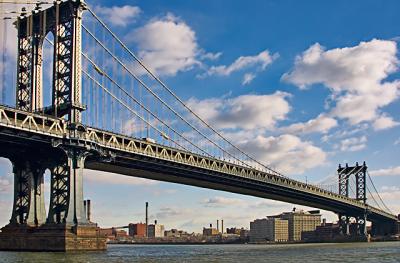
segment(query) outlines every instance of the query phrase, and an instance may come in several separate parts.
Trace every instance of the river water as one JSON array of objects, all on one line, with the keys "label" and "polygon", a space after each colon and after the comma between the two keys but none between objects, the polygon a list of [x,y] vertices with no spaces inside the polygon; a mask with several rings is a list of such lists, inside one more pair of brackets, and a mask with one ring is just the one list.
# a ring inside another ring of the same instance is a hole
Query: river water
[{"label": "river water", "polygon": [[400,242],[380,243],[352,243],[330,244],[307,244],[285,245],[109,245],[108,250],[104,252],[70,253],[62,253],[0,252],[0,262],[44,262],[48,263],[59,262],[80,262],[84,263],[95,262],[185,262],[281,262],[289,263],[294,262],[306,263],[311,262],[338,262],[342,263],[349,262],[353,263],[358,262],[400,262]]}]

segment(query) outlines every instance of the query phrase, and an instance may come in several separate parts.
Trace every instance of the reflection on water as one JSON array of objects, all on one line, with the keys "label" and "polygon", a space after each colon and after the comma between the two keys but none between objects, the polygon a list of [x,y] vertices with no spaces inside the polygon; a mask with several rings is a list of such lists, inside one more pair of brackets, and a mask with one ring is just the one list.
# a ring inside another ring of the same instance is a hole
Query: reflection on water
[{"label": "reflection on water", "polygon": [[70,253],[56,253],[4,252],[0,252],[0,262],[44,262],[48,263],[59,262],[154,262],[263,262],[286,262],[284,263],[297,262],[305,263],[312,262],[338,262],[342,263],[347,262],[400,262],[400,242],[388,242],[384,243],[353,243],[331,244],[309,244],[287,245],[110,245],[108,250],[104,252]]}]

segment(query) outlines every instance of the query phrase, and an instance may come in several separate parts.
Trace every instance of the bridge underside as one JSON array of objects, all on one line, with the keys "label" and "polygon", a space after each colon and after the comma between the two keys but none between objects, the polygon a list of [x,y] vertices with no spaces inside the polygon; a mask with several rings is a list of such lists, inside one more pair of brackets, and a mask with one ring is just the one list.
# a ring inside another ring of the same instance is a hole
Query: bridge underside
[{"label": "bridge underside", "polygon": [[[157,160],[142,156],[128,156],[118,155],[113,161],[109,162],[100,161],[90,157],[86,161],[85,167],[89,169],[109,172],[131,176],[145,178],[160,181],[182,184],[246,195],[291,203],[301,205],[317,208],[333,212],[337,214],[343,214],[354,217],[360,216],[364,214],[364,210],[355,208],[336,201],[316,196],[310,196],[310,194],[285,188],[275,185],[268,184],[246,178],[240,178],[227,174],[211,172],[206,170],[170,162]],[[387,221],[387,219],[376,215],[369,215],[368,220],[376,224]]]},{"label": "bridge underside", "polygon": [[[83,249],[93,250],[105,248],[105,239],[99,236],[95,226],[86,218],[83,205],[83,187],[82,182],[83,168],[145,178],[162,181],[189,185],[276,200],[323,209],[342,215],[351,216],[357,218],[365,215],[364,209],[342,201],[315,193],[303,191],[299,189],[250,177],[242,177],[228,173],[195,166],[189,163],[159,158],[155,155],[151,156],[103,146],[90,141],[63,137],[55,137],[35,132],[16,129],[0,125],[0,157],[9,158],[13,165],[14,179],[14,204],[10,222],[0,234],[0,249],[15,250],[46,250],[44,246],[33,246],[32,244],[44,243],[48,250],[61,251]],[[378,213],[371,213],[366,215],[373,224],[373,233],[381,235],[385,234],[396,233],[397,222]],[[44,209],[43,182],[43,174],[46,169],[51,169],[51,182],[50,205],[47,215]],[[52,235],[60,236],[54,240]]]},{"label": "bridge underside", "polygon": [[[356,217],[364,214],[364,210],[335,200],[319,196],[314,196],[304,192],[293,189],[254,180],[248,178],[244,178],[178,163],[120,151],[113,151],[112,157],[105,157],[98,154],[88,154],[84,162],[84,167],[93,170],[103,171],[156,180],[231,192],[302,205],[318,208],[340,214]],[[0,131],[0,156],[12,159],[15,156],[35,156],[40,155],[42,159],[50,160],[56,156],[64,155],[64,151],[54,146],[54,141],[38,136],[27,141],[23,134],[14,134]],[[392,224],[393,222],[377,214],[370,214],[367,219],[376,225],[383,224]],[[86,146],[78,146],[82,148]]]}]

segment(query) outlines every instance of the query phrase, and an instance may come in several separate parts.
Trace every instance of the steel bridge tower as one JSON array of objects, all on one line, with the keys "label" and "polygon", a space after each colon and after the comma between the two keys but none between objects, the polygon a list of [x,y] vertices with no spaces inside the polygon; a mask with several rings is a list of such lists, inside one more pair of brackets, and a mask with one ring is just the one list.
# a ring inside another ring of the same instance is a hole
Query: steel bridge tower
[{"label": "steel bridge tower", "polygon": [[[356,177],[355,178],[356,189],[355,194],[355,199],[366,204],[367,199],[366,194],[367,191],[366,186],[366,182],[367,166],[365,162],[360,166],[357,161],[356,166],[348,166],[348,164],[343,168],[340,164],[337,171],[339,178],[339,194],[344,196],[349,197],[349,181],[352,176]],[[367,231],[366,220],[368,211],[365,211],[363,215],[357,215],[355,216],[357,228],[356,234],[359,235],[367,236]],[[342,234],[350,235],[350,220],[353,215],[339,214],[339,223],[341,230]]]},{"label": "steel bridge tower", "polygon": [[[80,125],[81,113],[84,109],[81,102],[81,32],[82,14],[85,9],[85,3],[81,1],[74,1],[70,0],[65,2],[55,1],[53,6],[45,10],[36,9],[18,18],[16,25],[18,32],[17,83],[16,94],[16,107],[20,110],[35,113],[43,113],[65,119],[68,124],[67,130],[71,136],[68,140],[53,140],[53,149],[43,150],[33,144],[31,147],[16,147],[12,149],[7,149],[7,157],[12,161],[14,176],[14,201],[12,215],[9,224],[3,228],[0,238],[0,248],[16,250],[89,250],[105,249],[105,239],[99,237],[96,225],[88,221],[85,211],[83,196],[82,175],[85,159],[88,155],[92,154],[88,147],[73,139],[75,134],[84,128]],[[43,105],[42,64],[43,43],[47,34],[52,34],[54,38],[53,76],[52,85],[52,100],[51,105]],[[51,177],[51,189],[49,211],[46,215],[44,200],[44,174],[46,169],[50,169]],[[6,240],[7,244],[1,241]]]}]

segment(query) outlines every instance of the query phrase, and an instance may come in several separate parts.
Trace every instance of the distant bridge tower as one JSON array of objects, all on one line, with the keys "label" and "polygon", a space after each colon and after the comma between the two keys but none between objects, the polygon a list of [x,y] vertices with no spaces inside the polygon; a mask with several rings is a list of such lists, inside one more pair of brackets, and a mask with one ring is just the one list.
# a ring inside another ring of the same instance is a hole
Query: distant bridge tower
[{"label": "distant bridge tower", "polygon": [[[337,169],[339,180],[339,194],[344,196],[349,197],[349,181],[352,175],[355,177],[356,187],[355,199],[366,204],[367,199],[366,194],[367,191],[366,186],[366,181],[367,167],[365,162],[360,166],[357,161],[356,166],[348,166],[348,163],[344,168],[339,164],[338,171]],[[366,221],[366,217],[367,211],[362,215],[339,214],[339,223],[343,234],[350,235],[350,218],[355,216],[357,225],[357,234],[362,235],[367,235]]]},{"label": "distant bridge tower", "polygon": [[[81,34],[82,14],[86,7],[85,3],[81,0],[69,0],[67,1],[55,1],[53,6],[45,10],[35,9],[29,14],[24,14],[17,19],[18,41],[16,108],[26,112],[41,112],[66,120],[66,126],[57,128],[68,133],[68,138],[53,139],[50,147],[44,147],[38,142],[33,142],[27,147],[22,147],[17,144],[9,149],[3,149],[4,153],[12,162],[14,174],[14,201],[13,210],[9,225],[4,228],[2,235],[8,235],[12,240],[17,232],[19,238],[16,242],[1,243],[2,249],[23,250],[59,250],[64,251],[76,248],[93,250],[100,249],[105,249],[105,239],[98,236],[95,224],[89,222],[84,207],[82,177],[84,164],[86,156],[98,153],[78,140],[78,133],[84,131],[84,127],[79,124],[81,120],[81,113],[84,109],[81,103]],[[54,35],[54,48],[52,94],[52,105],[43,105],[42,68],[42,56],[44,39],[49,33]],[[46,169],[51,171],[51,187],[49,211],[46,216],[44,201],[44,182],[43,177]]]}]

